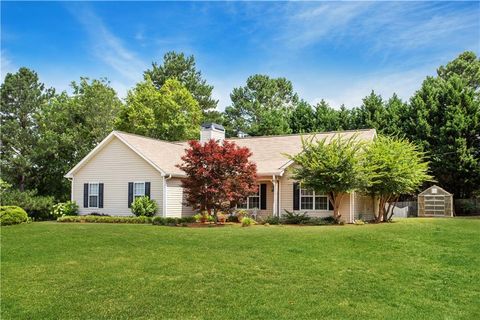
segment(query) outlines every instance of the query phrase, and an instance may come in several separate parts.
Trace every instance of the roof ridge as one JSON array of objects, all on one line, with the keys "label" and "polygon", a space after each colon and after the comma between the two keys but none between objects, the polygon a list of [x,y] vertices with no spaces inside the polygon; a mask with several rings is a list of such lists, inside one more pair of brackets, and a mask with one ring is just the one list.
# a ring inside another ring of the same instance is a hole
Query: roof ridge
[{"label": "roof ridge", "polygon": [[[169,141],[145,136],[139,134],[131,133],[119,130],[113,130],[113,132],[123,134],[134,136],[141,138],[142,138],[155,141],[160,142],[171,144],[177,146],[182,147],[181,145],[173,141]],[[186,142],[188,141],[187,139]]]},{"label": "roof ridge", "polygon": [[356,129],[346,130],[326,131],[302,133],[287,134],[279,135],[274,135],[254,136],[250,136],[242,138],[238,137],[228,138],[225,139],[228,140],[243,140],[247,139],[264,138],[286,137],[300,136],[305,135],[327,134],[337,133],[356,132],[358,132],[375,131],[374,127],[369,129]]}]

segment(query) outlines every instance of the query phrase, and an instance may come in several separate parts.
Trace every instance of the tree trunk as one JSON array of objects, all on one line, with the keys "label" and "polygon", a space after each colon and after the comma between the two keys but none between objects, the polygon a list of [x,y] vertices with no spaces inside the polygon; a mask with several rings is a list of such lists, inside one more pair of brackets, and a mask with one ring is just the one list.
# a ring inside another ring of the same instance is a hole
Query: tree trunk
[{"label": "tree trunk", "polygon": [[380,204],[379,197],[376,195],[374,195],[372,196],[373,200],[373,208],[374,212],[375,222],[379,223],[381,219]]},{"label": "tree trunk", "polygon": [[21,192],[25,191],[25,175],[20,175],[19,178],[19,189]]},{"label": "tree trunk", "polygon": [[339,214],[339,209],[343,195],[344,194],[337,194],[333,192],[332,191],[329,195],[332,201],[331,202],[333,205],[333,218],[334,218],[336,223],[338,223],[341,217],[341,214]]}]

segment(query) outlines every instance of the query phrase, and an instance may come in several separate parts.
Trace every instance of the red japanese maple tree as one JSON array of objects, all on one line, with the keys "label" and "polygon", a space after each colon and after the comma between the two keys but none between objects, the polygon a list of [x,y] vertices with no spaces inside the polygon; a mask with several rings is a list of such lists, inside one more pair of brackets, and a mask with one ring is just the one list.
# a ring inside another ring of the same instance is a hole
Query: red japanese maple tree
[{"label": "red japanese maple tree", "polygon": [[186,200],[187,204],[195,209],[206,210],[211,214],[215,215],[220,210],[227,211],[239,203],[245,200],[245,198],[257,192],[256,173],[256,164],[250,161],[249,158],[252,154],[248,148],[244,147],[240,147],[233,142],[225,141],[218,143],[213,139],[203,144],[198,141],[189,141],[190,148],[186,150],[186,154],[182,157],[183,163],[177,166],[187,174],[187,178],[182,181],[183,187],[186,194]]}]

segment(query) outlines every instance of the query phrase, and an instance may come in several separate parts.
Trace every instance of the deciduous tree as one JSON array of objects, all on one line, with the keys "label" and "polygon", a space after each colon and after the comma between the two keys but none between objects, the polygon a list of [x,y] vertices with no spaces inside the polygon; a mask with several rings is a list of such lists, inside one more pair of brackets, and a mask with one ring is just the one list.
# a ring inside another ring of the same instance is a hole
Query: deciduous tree
[{"label": "deciduous tree", "polygon": [[428,163],[425,159],[424,153],[413,143],[409,142],[408,140],[385,136],[378,136],[373,142],[369,144],[364,155],[364,167],[367,179],[367,183],[363,191],[374,197],[376,208],[374,208],[376,222],[389,221],[393,213],[393,207],[395,203],[400,195],[409,195],[415,193],[423,183],[432,179],[428,172]]},{"label": "deciduous tree", "polygon": [[197,141],[188,142],[190,147],[182,158],[183,163],[177,166],[186,173],[187,177],[182,182],[186,195],[186,201],[189,206],[202,211],[206,210],[211,214],[215,214],[220,210],[228,210],[244,200],[247,197],[257,192],[256,173],[256,165],[248,159],[252,155],[248,148],[240,147],[233,142],[225,141],[218,143],[213,139],[203,144]]},{"label": "deciduous tree", "polygon": [[37,180],[37,189],[41,195],[53,195],[60,200],[66,200],[69,196],[70,183],[63,176],[113,130],[113,123],[122,104],[115,91],[106,79],[95,79],[81,78],[79,82],[71,82],[72,93],[63,92],[50,99],[49,103],[45,105],[39,113],[38,119],[39,127],[39,138],[35,165],[38,169]]},{"label": "deciduous tree", "polygon": [[314,137],[306,139],[302,139],[302,151],[295,155],[289,155],[289,158],[295,163],[291,166],[292,178],[300,182],[303,187],[319,192],[327,194],[334,210],[334,217],[337,222],[340,218],[339,208],[342,200],[347,193],[361,189],[366,183],[366,177],[361,160],[360,154],[364,144],[359,141],[356,136],[345,138],[340,135],[338,135],[330,139],[324,139],[316,140]]},{"label": "deciduous tree", "polygon": [[201,72],[197,69],[195,59],[193,55],[187,56],[184,53],[171,51],[166,53],[163,58],[163,64],[158,64],[154,62],[151,69],[146,70],[144,73],[145,80],[150,78],[157,89],[160,89],[164,86],[168,79],[177,79],[192,95],[199,105],[206,116],[206,112],[214,112],[214,110],[217,106],[218,101],[212,98],[212,94],[213,86],[207,84],[206,80],[202,78]]},{"label": "deciduous tree", "polygon": [[145,81],[138,83],[134,89],[129,92],[126,100],[126,104],[121,108],[116,125],[118,129],[159,139],[172,141],[193,139],[198,137],[198,132],[202,117],[200,106],[187,89],[176,79],[168,79],[158,91],[151,80],[147,78]]}]

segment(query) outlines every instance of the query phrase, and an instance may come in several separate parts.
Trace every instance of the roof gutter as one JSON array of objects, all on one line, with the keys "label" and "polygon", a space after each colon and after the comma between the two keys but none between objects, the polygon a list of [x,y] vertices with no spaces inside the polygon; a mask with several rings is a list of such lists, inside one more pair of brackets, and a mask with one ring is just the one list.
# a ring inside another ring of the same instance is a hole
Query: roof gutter
[{"label": "roof gutter", "polygon": [[167,180],[169,180],[173,177],[172,176],[170,173],[168,176],[166,175],[163,176],[163,185],[162,208],[162,216],[166,218],[167,202],[168,193],[167,186]]}]

